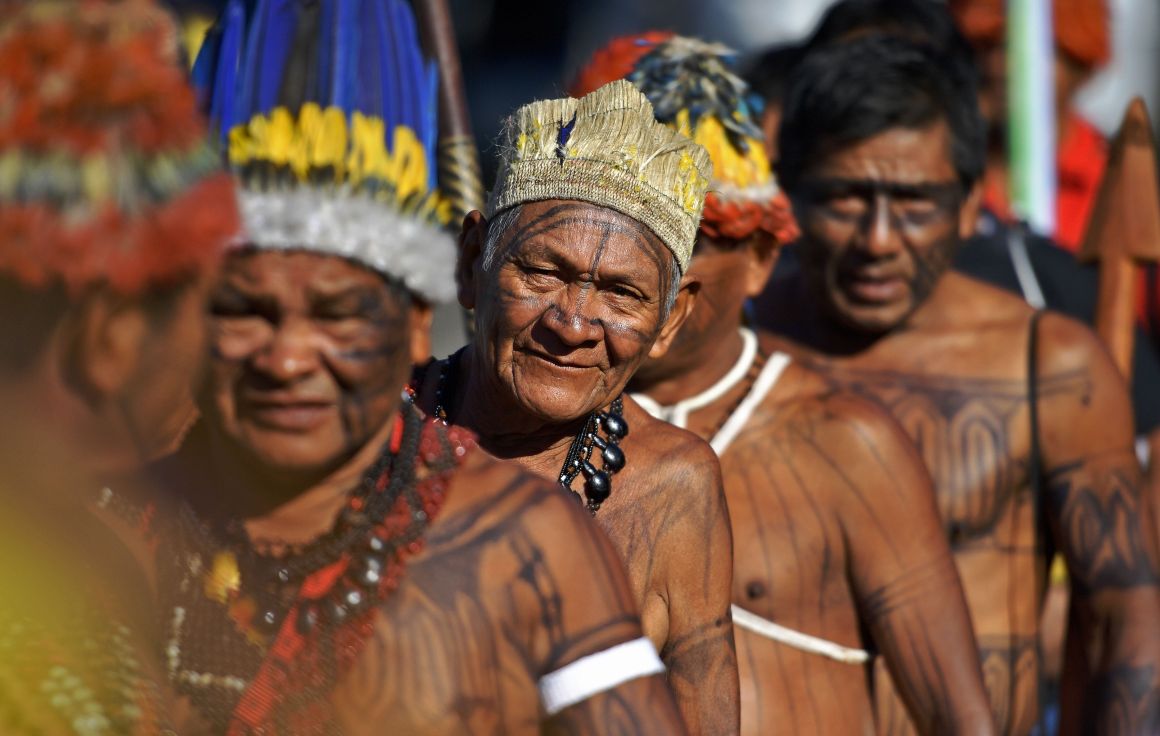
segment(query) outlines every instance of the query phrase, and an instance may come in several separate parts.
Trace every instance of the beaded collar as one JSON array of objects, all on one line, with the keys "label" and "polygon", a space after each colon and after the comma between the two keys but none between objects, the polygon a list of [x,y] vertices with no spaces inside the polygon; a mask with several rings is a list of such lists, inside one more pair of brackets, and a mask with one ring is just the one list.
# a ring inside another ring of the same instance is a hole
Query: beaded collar
[{"label": "beaded collar", "polygon": [[402,580],[406,560],[422,551],[425,532],[442,505],[448,484],[474,442],[467,431],[422,418],[409,402],[400,414],[393,437],[328,534],[310,544],[277,557],[261,555],[229,533],[210,529],[187,506],[178,517],[168,579],[161,581],[168,604],[166,659],[170,679],[217,731],[277,733],[280,723],[292,734],[328,733],[333,727],[327,705],[331,689],[352,664],[373,632],[375,612]]}]

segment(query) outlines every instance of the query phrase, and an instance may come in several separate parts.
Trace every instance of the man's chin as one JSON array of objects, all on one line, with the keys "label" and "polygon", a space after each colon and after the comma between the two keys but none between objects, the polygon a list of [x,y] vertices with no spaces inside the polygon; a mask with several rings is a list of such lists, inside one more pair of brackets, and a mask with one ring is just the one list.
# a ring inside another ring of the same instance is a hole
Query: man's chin
[{"label": "man's chin", "polygon": [[264,474],[286,477],[322,478],[349,462],[358,451],[338,446],[328,447],[326,443],[306,437],[297,437],[279,442],[264,436],[260,441],[239,443],[242,454]]},{"label": "man's chin", "polygon": [[913,311],[908,304],[898,303],[874,305],[848,303],[833,305],[833,311],[843,325],[851,330],[866,335],[880,335],[888,333],[902,326]]}]

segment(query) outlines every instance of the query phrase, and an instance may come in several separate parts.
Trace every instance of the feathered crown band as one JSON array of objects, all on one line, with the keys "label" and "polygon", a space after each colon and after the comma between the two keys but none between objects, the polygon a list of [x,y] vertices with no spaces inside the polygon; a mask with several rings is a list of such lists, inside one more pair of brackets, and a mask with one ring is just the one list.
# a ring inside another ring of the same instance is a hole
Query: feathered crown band
[{"label": "feathered crown band", "polygon": [[[435,65],[422,57],[414,15],[405,0],[231,0],[204,44],[193,71],[203,104],[228,148],[228,163],[242,185],[242,210],[248,244],[261,248],[298,248],[349,258],[402,281],[418,295],[434,302],[454,296],[452,239],[444,230],[451,210],[436,188],[437,82]],[[309,213],[294,209],[312,203]]]}]

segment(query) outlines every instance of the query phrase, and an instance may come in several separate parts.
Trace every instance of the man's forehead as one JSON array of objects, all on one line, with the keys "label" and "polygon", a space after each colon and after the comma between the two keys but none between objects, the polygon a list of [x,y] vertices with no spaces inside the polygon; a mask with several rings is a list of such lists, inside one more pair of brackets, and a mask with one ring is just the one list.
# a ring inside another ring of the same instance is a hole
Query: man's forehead
[{"label": "man's forehead", "polygon": [[568,200],[551,200],[523,205],[518,220],[505,234],[506,245],[509,254],[549,248],[564,253],[586,254],[594,248],[612,246],[611,251],[643,251],[648,254],[667,253],[667,249],[657,236],[644,224],[613,209],[584,202]]},{"label": "man's forehead", "polygon": [[951,180],[956,177],[952,151],[950,130],[944,120],[923,128],[896,127],[881,132],[862,140],[842,147],[823,157],[808,169],[808,179],[819,179],[890,182],[897,184],[920,185]]},{"label": "man's forehead", "polygon": [[237,253],[227,259],[223,275],[226,281],[232,285],[262,290],[284,291],[292,289],[312,295],[331,295],[356,291],[375,290],[383,285],[384,281],[380,275],[343,257],[304,250],[264,250],[252,249]]}]

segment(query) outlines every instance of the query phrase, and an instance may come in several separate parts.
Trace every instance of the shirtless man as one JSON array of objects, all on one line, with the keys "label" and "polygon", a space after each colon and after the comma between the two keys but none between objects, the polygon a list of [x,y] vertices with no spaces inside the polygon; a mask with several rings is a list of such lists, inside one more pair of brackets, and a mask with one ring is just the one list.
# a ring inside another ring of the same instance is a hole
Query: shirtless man
[{"label": "shirtless man", "polygon": [[[452,296],[453,240],[437,227],[438,199],[423,168],[430,154],[419,141],[433,139],[435,88],[412,86],[405,72],[386,63],[382,90],[340,108],[325,99],[293,65],[354,70],[388,48],[419,55],[418,41],[405,3],[385,3],[379,25],[339,17],[337,28],[318,24],[305,5],[289,25],[288,67],[277,66],[278,29],[261,26],[267,3],[259,2],[247,20],[256,26],[242,52],[241,77],[262,80],[251,101],[211,85],[203,99],[228,101],[241,120],[215,119],[230,142],[230,157],[240,188],[246,247],[230,255],[213,296],[210,371],[199,401],[204,416],[177,455],[153,469],[173,494],[159,576],[167,628],[165,650],[170,677],[189,704],[186,728],[221,733],[348,734],[684,732],[653,645],[643,638],[632,596],[614,551],[585,513],[546,482],[476,451],[470,433],[421,416],[405,391],[414,362],[429,356],[430,302]],[[235,17],[226,16],[202,53],[201,72],[226,64]],[[411,114],[386,121],[376,102],[404,100]],[[292,166],[278,160],[287,149],[302,152]],[[325,43],[327,27],[351,43]],[[279,125],[286,137],[263,137]]]},{"label": "shirtless man", "polygon": [[[1094,667],[1082,695],[1065,702],[1064,719],[1080,724],[1085,733],[1153,733],[1160,729],[1157,679],[1160,674],[1160,595],[1152,531],[1140,522],[1140,473],[1132,447],[1132,420],[1125,388],[1102,348],[1086,327],[1050,312],[1038,317],[1022,300],[946,270],[958,244],[971,233],[978,214],[985,137],[970,76],[933,50],[899,39],[870,36],[812,52],[789,80],[781,132],[779,174],[802,228],[802,274],[776,292],[776,305],[756,315],[832,385],[858,392],[890,410],[916,443],[935,482],[936,498],[970,607],[986,683],[997,721],[1006,733],[1025,734],[1037,720],[1039,667],[1035,641],[1047,561],[1053,548],[1065,555],[1077,592],[1077,629]],[[881,677],[883,729],[893,733],[905,728],[905,719]]]},{"label": "shirtless man", "polygon": [[520,108],[509,121],[500,173],[487,218],[475,211],[464,220],[458,274],[460,304],[475,309],[475,341],[428,376],[426,394],[431,410],[479,433],[482,448],[566,487],[593,512],[626,565],[645,632],[661,653],[686,723],[695,733],[733,733],[738,727],[736,663],[730,622],[731,538],[717,460],[708,445],[691,434],[654,419],[621,392],[644,358],[663,354],[693,305],[696,282],[681,275],[692,247],[710,172],[705,150],[654,120],[651,105],[631,84],[620,80],[582,98],[544,101]]},{"label": "shirtless man", "polygon": [[643,363],[630,384],[637,402],[656,415],[708,439],[720,456],[735,540],[733,610],[740,672],[743,733],[841,734],[874,732],[869,649],[880,655],[902,686],[912,718],[923,734],[990,733],[994,729],[974,651],[975,643],[958,578],[935,508],[928,475],[912,445],[888,414],[868,401],[832,389],[826,381],[779,351],[777,338],[745,328],[727,330],[725,324],[740,325],[745,300],[763,288],[777,255],[777,245],[797,237],[787,201],[776,185],[763,152],[760,129],[749,116],[748,88],[729,67],[729,50],[678,36],[660,42],[649,36],[613,41],[580,76],[599,85],[603,76],[623,71],[664,112],[659,119],[675,127],[680,117],[713,157],[714,176],[688,274],[702,283],[697,304],[666,356]]}]

